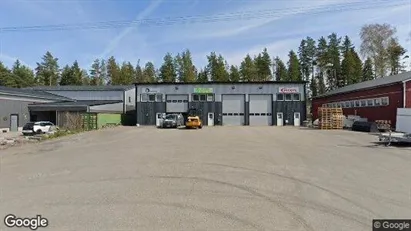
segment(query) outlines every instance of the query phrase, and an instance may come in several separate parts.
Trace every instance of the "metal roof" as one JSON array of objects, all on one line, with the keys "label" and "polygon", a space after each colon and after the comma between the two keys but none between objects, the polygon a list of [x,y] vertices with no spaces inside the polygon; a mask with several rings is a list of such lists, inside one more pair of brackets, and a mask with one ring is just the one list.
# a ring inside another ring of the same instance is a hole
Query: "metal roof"
[{"label": "metal roof", "polygon": [[225,81],[221,82],[217,81],[209,81],[207,82],[164,82],[144,83],[135,83],[134,85],[138,86],[139,85],[199,85],[218,84],[251,84],[249,85],[258,84],[305,84],[308,82],[304,81],[257,81],[241,82],[237,82]]},{"label": "metal roof", "polygon": [[114,85],[94,86],[82,86],[66,85],[64,86],[38,86],[26,88],[27,89],[35,90],[48,91],[124,91],[129,90],[135,87],[134,85]]},{"label": "metal roof", "polygon": [[79,101],[69,102],[59,102],[45,103],[41,103],[29,104],[29,107],[34,107],[38,106],[45,107],[63,107],[82,106],[93,106],[118,103],[124,102],[121,100],[77,100]]},{"label": "metal roof", "polygon": [[54,94],[47,92],[22,88],[12,88],[1,86],[0,87],[0,94],[5,94],[14,96],[29,97],[52,100],[65,101],[73,101],[75,100],[66,97]]},{"label": "metal roof", "polygon": [[411,71],[407,72],[401,73],[400,74],[391,76],[387,76],[382,78],[378,78],[376,79],[363,82],[346,86],[326,93],[320,96],[314,97],[315,98],[320,98],[333,95],[340,94],[357,91],[362,90],[379,87],[382,86],[389,85],[402,82],[407,80],[411,80]]}]

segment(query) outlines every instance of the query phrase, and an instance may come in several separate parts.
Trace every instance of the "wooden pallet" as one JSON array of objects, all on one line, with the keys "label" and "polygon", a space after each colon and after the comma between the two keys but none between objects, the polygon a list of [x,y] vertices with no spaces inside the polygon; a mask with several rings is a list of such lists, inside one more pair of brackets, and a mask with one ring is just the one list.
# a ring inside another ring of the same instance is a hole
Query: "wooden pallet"
[{"label": "wooden pallet", "polygon": [[321,106],[318,110],[318,114],[320,118],[320,129],[330,130],[333,129],[343,129],[344,117],[342,108],[321,108]]}]

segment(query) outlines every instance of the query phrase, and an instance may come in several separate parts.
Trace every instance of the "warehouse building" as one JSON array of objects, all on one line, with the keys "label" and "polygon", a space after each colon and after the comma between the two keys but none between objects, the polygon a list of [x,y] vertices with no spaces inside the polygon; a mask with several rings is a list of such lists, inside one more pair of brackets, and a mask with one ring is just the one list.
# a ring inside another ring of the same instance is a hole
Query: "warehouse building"
[{"label": "warehouse building", "polygon": [[137,124],[144,125],[156,125],[163,114],[174,113],[181,113],[184,115],[191,107],[200,111],[199,115],[205,125],[211,126],[216,125],[259,125],[274,126],[291,125],[300,126],[306,117],[306,101],[305,82],[280,82],[269,81],[265,82],[210,82],[198,84],[192,83],[168,83],[136,84],[136,116]]},{"label": "warehouse building", "polygon": [[355,84],[331,91],[325,94],[314,98],[312,102],[312,107],[313,119],[318,119],[318,107],[342,107],[343,109],[344,115],[356,115],[368,119],[368,121],[385,120],[391,121],[392,128],[396,126],[397,108],[411,108],[411,72],[406,72],[393,76],[389,76]]}]

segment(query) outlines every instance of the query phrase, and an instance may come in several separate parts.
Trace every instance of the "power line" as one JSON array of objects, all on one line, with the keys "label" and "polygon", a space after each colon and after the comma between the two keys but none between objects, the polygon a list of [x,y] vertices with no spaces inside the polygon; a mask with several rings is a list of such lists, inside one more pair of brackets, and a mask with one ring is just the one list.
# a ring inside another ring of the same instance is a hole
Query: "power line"
[{"label": "power line", "polygon": [[338,12],[351,11],[384,7],[390,7],[408,5],[409,0],[404,0],[395,2],[384,0],[370,0],[372,1],[367,1],[344,4],[336,4],[331,6],[315,7],[286,8],[280,9],[272,9],[252,11],[247,11],[224,14],[208,15],[186,16],[174,17],[156,18],[137,20],[110,21],[70,24],[41,25],[37,26],[22,26],[6,27],[0,28],[2,33],[15,32],[34,32],[57,31],[80,30],[100,30],[105,29],[127,27],[135,25],[144,26],[168,26],[182,24],[205,24],[209,23],[248,20],[259,19],[271,19],[279,17],[283,17],[289,15],[314,15],[332,12]]}]

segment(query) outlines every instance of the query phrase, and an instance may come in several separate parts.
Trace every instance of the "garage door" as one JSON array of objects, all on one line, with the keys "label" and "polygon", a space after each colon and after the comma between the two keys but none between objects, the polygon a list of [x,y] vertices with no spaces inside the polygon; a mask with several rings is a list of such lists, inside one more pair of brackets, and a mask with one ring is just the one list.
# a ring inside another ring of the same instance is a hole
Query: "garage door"
[{"label": "garage door", "polygon": [[222,124],[225,125],[244,125],[244,112],[245,96],[243,95],[222,95]]},{"label": "garage door", "polygon": [[258,126],[265,125],[272,125],[272,96],[270,95],[249,95],[249,124]]},{"label": "garage door", "polygon": [[184,113],[188,111],[188,95],[166,95],[166,112],[173,112]]}]

